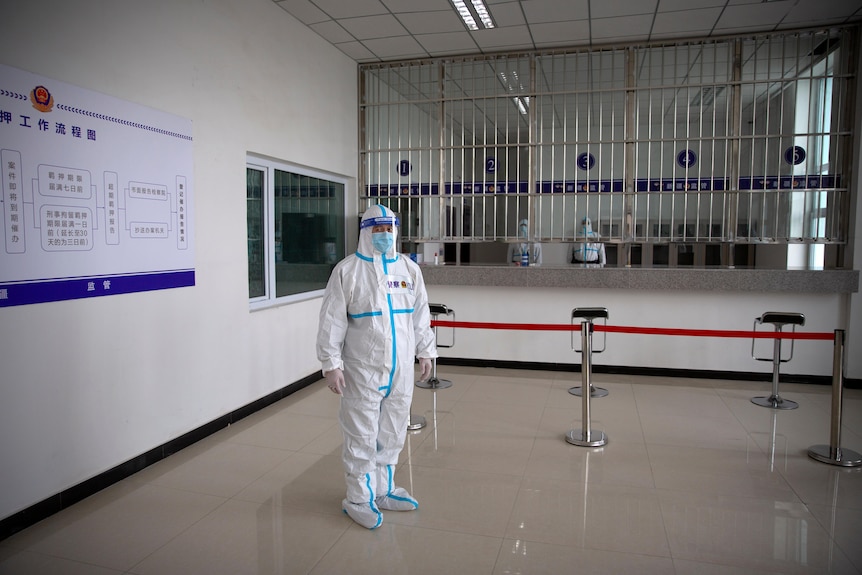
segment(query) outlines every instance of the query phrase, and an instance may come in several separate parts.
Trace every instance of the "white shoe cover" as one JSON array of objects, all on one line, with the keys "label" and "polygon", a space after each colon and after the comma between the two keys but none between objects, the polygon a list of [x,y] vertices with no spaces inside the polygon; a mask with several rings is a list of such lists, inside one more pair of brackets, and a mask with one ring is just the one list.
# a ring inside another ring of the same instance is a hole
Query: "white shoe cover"
[{"label": "white shoe cover", "polygon": [[383,516],[374,504],[356,504],[344,499],[342,503],[343,511],[354,520],[358,524],[369,529],[374,529],[378,527],[382,524]]},{"label": "white shoe cover", "polygon": [[395,511],[411,511],[418,508],[418,503],[404,488],[396,487],[388,494],[377,498],[375,502],[380,509]]}]

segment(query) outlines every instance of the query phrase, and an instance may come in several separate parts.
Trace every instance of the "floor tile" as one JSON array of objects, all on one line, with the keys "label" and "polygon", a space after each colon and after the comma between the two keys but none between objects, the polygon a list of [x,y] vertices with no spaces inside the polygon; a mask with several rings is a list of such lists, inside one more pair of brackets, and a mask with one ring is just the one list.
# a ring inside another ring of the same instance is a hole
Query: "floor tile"
[{"label": "floor tile", "polygon": [[138,575],[187,575],[191,573],[204,573],[208,575],[279,574],[307,573],[353,524],[345,515],[320,514],[266,503],[262,504],[231,500],[134,566],[129,572]]},{"label": "floor tile", "polygon": [[[751,404],[750,398],[769,390],[770,382],[594,373],[591,382],[610,394],[590,401],[589,429],[606,433],[608,444],[590,449],[565,442],[567,432],[583,429],[583,399],[568,391],[581,383],[580,373],[439,365],[438,376],[454,381],[451,388],[434,390],[415,387],[411,414],[426,417],[426,427],[408,432],[394,480],[420,501],[417,511],[385,512],[382,527],[369,531],[355,523],[340,510],[345,491],[338,399],[318,381],[100,492],[0,542],[0,575],[138,575],[207,574],[474,573],[489,574],[628,573],[673,575],[862,574],[862,467],[846,468],[817,462],[806,454],[811,445],[828,442],[831,425],[831,386],[781,383],[781,395],[799,401],[797,410],[772,410]],[[862,390],[844,390],[842,447],[862,452]]]}]

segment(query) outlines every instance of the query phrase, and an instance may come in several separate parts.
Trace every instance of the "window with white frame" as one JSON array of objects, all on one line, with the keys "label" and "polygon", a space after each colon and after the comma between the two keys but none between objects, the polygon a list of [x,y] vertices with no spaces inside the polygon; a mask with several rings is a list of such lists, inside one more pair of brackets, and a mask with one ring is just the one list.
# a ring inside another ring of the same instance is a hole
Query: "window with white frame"
[{"label": "window with white frame", "polygon": [[249,156],[247,160],[247,226],[249,299],[253,307],[261,307],[276,303],[287,303],[321,295],[333,267],[344,256],[344,223],[346,179],[271,159]]}]

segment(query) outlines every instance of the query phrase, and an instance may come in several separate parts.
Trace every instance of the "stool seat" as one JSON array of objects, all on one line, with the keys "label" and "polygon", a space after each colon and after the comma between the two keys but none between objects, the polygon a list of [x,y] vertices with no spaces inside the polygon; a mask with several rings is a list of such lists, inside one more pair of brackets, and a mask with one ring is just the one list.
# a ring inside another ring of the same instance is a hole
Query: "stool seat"
[{"label": "stool seat", "polygon": [[769,323],[777,325],[805,325],[805,320],[803,313],[793,312],[773,312],[764,312],[757,320],[761,323]]},{"label": "stool seat", "polygon": [[607,308],[601,307],[584,307],[582,308],[576,308],[572,310],[572,318],[581,318],[589,320],[600,318],[608,319],[609,315]]},{"label": "stool seat", "polygon": [[429,310],[431,315],[448,315],[452,313],[452,310],[443,304],[430,303],[428,304]]}]

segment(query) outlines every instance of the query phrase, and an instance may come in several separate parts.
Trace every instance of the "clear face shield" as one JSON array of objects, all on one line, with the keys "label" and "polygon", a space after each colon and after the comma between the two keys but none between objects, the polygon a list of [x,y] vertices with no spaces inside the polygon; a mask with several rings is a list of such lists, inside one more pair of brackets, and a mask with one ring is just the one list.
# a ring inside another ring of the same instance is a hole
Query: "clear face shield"
[{"label": "clear face shield", "polygon": [[395,243],[397,229],[400,223],[399,219],[393,215],[382,215],[364,219],[360,225],[360,230],[368,230],[371,234],[371,243],[375,251],[382,253],[386,253],[392,249]]}]

